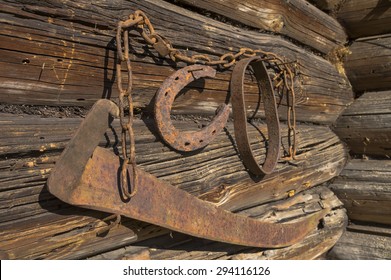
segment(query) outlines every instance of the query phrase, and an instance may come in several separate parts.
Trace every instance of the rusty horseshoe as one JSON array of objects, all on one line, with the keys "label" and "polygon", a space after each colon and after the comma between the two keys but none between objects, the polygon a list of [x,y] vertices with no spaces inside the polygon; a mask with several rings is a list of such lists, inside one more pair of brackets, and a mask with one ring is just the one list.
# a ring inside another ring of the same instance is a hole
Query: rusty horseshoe
[{"label": "rusty horseshoe", "polygon": [[229,106],[226,104],[222,104],[217,108],[215,116],[210,124],[198,131],[180,131],[175,128],[171,121],[170,116],[171,108],[175,98],[186,85],[195,80],[204,77],[214,77],[216,72],[213,68],[203,65],[190,65],[192,66],[187,66],[177,71],[165,80],[155,96],[154,116],[157,129],[162,139],[173,148],[179,151],[192,151],[203,148],[211,142],[225,126],[229,116]]}]

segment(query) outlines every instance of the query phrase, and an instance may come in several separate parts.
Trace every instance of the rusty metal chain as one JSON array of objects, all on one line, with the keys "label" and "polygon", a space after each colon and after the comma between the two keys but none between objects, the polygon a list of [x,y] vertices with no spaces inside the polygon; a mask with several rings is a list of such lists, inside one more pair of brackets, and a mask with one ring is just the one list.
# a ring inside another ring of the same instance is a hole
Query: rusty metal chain
[{"label": "rusty metal chain", "polygon": [[[189,64],[200,64],[214,66],[218,66],[226,69],[232,66],[242,57],[248,57],[259,56],[273,67],[277,69],[273,79],[274,85],[278,92],[282,94],[287,91],[287,103],[288,109],[287,116],[288,128],[289,150],[288,156],[283,158],[286,160],[294,159],[296,155],[296,119],[295,104],[296,100],[294,86],[294,72],[291,67],[291,63],[271,52],[267,52],[260,49],[241,48],[235,53],[231,52],[223,54],[217,59],[213,59],[208,55],[204,54],[188,55],[173,47],[170,41],[157,33],[154,28],[149,19],[144,12],[137,10],[126,20],[118,23],[116,36],[118,57],[116,68],[117,74],[117,82],[119,93],[119,97],[120,117],[122,129],[122,154],[123,158],[122,173],[122,187],[124,195],[129,198],[135,194],[137,190],[136,182],[137,180],[134,168],[136,166],[134,142],[134,133],[132,128],[133,112],[133,106],[131,93],[132,81],[132,73],[129,55],[129,31],[133,29],[137,30],[148,45],[152,46],[157,51],[161,57],[169,57],[172,61],[176,62],[180,61]],[[133,191],[129,193],[127,182],[127,165],[133,166]],[[126,64],[128,75],[128,84],[126,90],[122,86],[122,77],[121,68],[122,62]],[[129,107],[129,114],[127,120],[125,120],[125,99]],[[130,142],[129,148],[126,147],[126,138],[129,138]]]},{"label": "rusty metal chain", "polygon": [[[128,32],[124,32],[120,22],[118,26],[116,38],[117,46],[117,56],[118,56],[116,65],[117,85],[119,93],[119,100],[120,122],[122,130],[121,133],[121,144],[123,161],[121,167],[121,184],[122,192],[125,198],[130,198],[137,193],[137,179],[135,153],[135,143],[133,127],[133,118],[134,114],[133,109],[133,102],[131,93],[132,89],[132,69],[129,54],[129,37]],[[122,85],[122,76],[121,67],[124,62],[126,65],[128,76],[127,87],[124,89]],[[132,166],[132,183],[128,184],[128,165]],[[140,22],[140,18],[137,18],[128,24],[132,26]],[[127,119],[125,116],[126,101],[128,103],[129,111]],[[131,144],[127,147],[127,138]],[[122,49],[122,38],[124,47]],[[133,191],[129,190],[133,187]]]},{"label": "rusty metal chain", "polygon": [[294,90],[293,79],[293,73],[289,70],[288,75],[290,78],[288,83],[287,75],[285,72],[284,77],[285,85],[288,89],[287,92],[288,92],[290,96],[287,96],[287,103],[288,109],[287,116],[288,130],[289,152],[288,156],[283,159],[287,160],[291,160],[296,158],[297,147],[296,146],[296,112],[295,110],[296,98]]}]

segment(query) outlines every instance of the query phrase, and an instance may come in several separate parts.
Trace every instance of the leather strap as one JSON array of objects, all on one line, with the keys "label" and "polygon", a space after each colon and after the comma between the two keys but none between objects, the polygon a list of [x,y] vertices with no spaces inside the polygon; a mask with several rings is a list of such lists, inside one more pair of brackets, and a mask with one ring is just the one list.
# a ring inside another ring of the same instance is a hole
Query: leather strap
[{"label": "leather strap", "polygon": [[[236,65],[233,71],[230,88],[231,90],[231,99],[234,121],[234,131],[236,143],[242,160],[247,169],[256,176],[264,175],[273,172],[279,158],[280,146],[280,129],[277,108],[272,85],[264,63],[259,57],[251,57],[239,61]],[[252,152],[247,131],[247,120],[244,96],[244,82],[245,70],[250,65],[253,70],[263,97],[264,106],[269,138],[269,142],[265,161],[262,167],[258,164]]]}]

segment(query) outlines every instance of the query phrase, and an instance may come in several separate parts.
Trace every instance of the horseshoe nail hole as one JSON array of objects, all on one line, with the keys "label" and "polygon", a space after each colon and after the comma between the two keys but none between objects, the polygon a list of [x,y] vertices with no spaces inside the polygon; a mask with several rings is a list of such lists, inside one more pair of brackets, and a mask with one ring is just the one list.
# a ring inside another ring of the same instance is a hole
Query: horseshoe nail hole
[{"label": "horseshoe nail hole", "polygon": [[85,99],[83,98],[78,98],[77,101],[85,101]]},{"label": "horseshoe nail hole", "polygon": [[29,64],[30,62],[31,61],[27,58],[26,58],[22,60],[22,63],[25,64]]},{"label": "horseshoe nail hole", "polygon": [[199,143],[203,143],[203,142],[202,138],[200,141],[199,139]]},{"label": "horseshoe nail hole", "polygon": [[64,60],[60,58],[57,59],[58,62],[62,62]]},{"label": "horseshoe nail hole", "polygon": [[165,92],[165,96],[169,95],[168,94],[168,92]]},{"label": "horseshoe nail hole", "polygon": [[216,132],[216,130],[214,130],[213,129],[212,134],[215,134]]},{"label": "horseshoe nail hole", "polygon": [[190,142],[185,142],[185,146],[189,146],[190,144]]},{"label": "horseshoe nail hole", "polygon": [[175,80],[179,80],[179,77],[176,77]]}]

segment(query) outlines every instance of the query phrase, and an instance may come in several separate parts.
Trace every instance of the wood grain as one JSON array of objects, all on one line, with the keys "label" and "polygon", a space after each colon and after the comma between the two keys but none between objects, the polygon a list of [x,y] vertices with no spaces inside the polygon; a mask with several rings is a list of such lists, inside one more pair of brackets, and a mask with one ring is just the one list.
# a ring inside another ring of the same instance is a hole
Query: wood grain
[{"label": "wood grain", "polygon": [[285,35],[299,42],[326,54],[338,47],[343,46],[347,39],[347,36],[343,28],[338,21],[313,6],[306,1],[302,0],[283,1],[279,0],[265,1],[248,0],[244,1],[234,0],[223,1],[213,0],[204,0],[200,1],[188,0],[179,0],[179,2],[191,5],[197,8],[201,8],[223,16],[235,21],[258,29],[265,30]]},{"label": "wood grain", "polygon": [[313,4],[320,9],[331,13],[335,13],[340,7],[344,0],[311,0],[307,1]]},{"label": "wood grain", "polygon": [[379,92],[367,92],[357,99],[343,112],[334,125],[334,131],[343,141],[347,143],[352,152],[359,154],[373,155],[387,158],[391,156],[391,91],[383,91]]},{"label": "wood grain", "polygon": [[332,249],[328,255],[328,258],[334,259],[353,260],[362,260],[391,259],[391,229],[377,226],[361,226],[351,225],[346,232]]},{"label": "wood grain", "polygon": [[349,162],[338,177],[330,184],[330,188],[339,198],[344,204],[350,219],[356,221],[391,225],[391,160],[362,160],[356,159]]},{"label": "wood grain", "polygon": [[391,3],[387,0],[348,0],[344,1],[337,13],[337,18],[341,24],[345,27],[350,38],[357,38],[391,33]]},{"label": "wood grain", "polygon": [[354,42],[349,49],[350,53],[345,58],[345,70],[355,92],[360,93],[366,91],[374,91],[389,90],[391,87],[391,35],[385,35],[381,37],[372,37],[359,39]]}]

